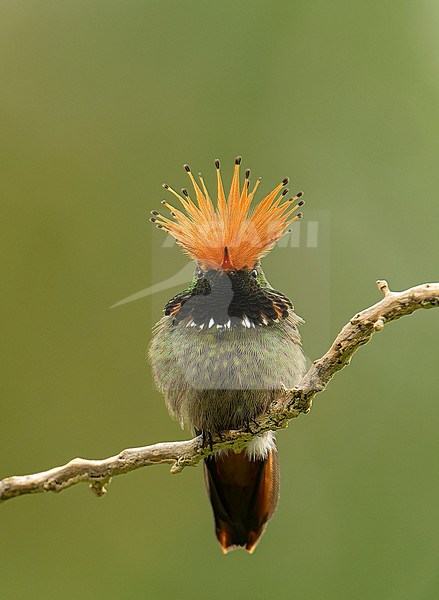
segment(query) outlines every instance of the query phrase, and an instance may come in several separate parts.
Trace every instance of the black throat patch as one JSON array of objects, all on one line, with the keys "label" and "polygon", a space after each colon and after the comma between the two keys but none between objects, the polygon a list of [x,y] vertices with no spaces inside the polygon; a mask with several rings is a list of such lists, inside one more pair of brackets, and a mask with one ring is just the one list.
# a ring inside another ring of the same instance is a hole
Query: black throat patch
[{"label": "black throat patch", "polygon": [[206,272],[192,284],[190,288],[171,299],[165,307],[165,315],[173,316],[175,325],[183,321],[188,326],[195,326],[201,328],[209,328],[213,326],[229,328],[237,326],[252,327],[272,324],[287,317],[292,306],[290,300],[284,295],[268,287],[263,287],[257,277],[253,277],[253,272],[248,270],[227,271],[217,271],[213,270]]}]

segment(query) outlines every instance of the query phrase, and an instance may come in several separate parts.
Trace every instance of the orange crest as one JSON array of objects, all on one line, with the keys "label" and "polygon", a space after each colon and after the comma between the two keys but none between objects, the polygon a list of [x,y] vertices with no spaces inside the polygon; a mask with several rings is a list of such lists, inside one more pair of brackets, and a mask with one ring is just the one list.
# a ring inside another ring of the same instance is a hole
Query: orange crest
[{"label": "orange crest", "polygon": [[150,220],[169,233],[189,256],[205,267],[216,269],[251,269],[260,258],[269,252],[280,238],[287,232],[286,228],[292,223],[302,217],[301,213],[294,215],[297,209],[305,203],[300,199],[302,192],[286,200],[288,179],[283,180],[258,204],[251,208],[251,204],[260,182],[260,177],[250,193],[250,170],[246,171],[242,189],[240,185],[240,169],[241,157],[237,157],[229,193],[226,200],[221,176],[219,160],[216,160],[218,195],[216,205],[212,202],[201,174],[200,178],[201,188],[196,181],[188,165],[183,166],[190,177],[195,192],[196,202],[192,200],[187,190],[183,188],[181,196],[166,184],[162,186],[171,192],[179,201],[183,210],[178,210],[165,201],[161,201],[170,211],[173,219],[162,216],[156,211],[152,211],[153,216]]}]

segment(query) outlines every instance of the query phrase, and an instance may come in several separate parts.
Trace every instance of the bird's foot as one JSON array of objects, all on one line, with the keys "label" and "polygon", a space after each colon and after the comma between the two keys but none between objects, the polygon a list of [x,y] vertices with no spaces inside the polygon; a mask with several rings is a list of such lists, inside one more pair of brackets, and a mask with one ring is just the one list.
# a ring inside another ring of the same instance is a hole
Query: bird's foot
[{"label": "bird's foot", "polygon": [[247,433],[253,434],[253,432],[251,428],[250,423],[253,422],[254,424],[254,420],[252,419],[246,419],[244,423],[244,428]]},{"label": "bird's foot", "polygon": [[204,430],[201,430],[200,432],[202,440],[201,441],[201,446],[203,449],[207,447],[212,451],[213,451],[213,442],[212,433],[208,431]]}]

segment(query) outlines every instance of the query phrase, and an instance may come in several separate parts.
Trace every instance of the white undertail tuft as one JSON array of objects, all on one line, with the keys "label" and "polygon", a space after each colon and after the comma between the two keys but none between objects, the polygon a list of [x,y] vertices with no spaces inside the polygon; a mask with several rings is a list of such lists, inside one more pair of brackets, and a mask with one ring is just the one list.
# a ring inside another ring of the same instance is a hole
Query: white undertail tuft
[{"label": "white undertail tuft", "polygon": [[270,431],[256,437],[247,445],[246,450],[246,454],[250,460],[267,459],[268,455],[270,451],[276,449],[274,434],[272,431]]}]

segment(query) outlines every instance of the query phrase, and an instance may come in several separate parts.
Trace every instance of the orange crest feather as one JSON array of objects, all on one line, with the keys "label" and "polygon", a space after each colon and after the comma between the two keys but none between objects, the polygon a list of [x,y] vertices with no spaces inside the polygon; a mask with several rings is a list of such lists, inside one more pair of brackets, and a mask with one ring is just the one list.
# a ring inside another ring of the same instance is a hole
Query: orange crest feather
[{"label": "orange crest feather", "polygon": [[251,211],[251,204],[260,182],[259,178],[250,193],[249,170],[246,171],[242,189],[240,189],[240,168],[241,158],[237,156],[229,194],[226,200],[221,176],[219,160],[214,161],[217,171],[217,202],[215,207],[200,173],[201,189],[187,164],[184,167],[190,178],[194,189],[196,202],[192,200],[187,189],[182,189],[182,196],[166,184],[162,186],[168,190],[179,200],[182,210],[176,209],[165,201],[161,203],[170,210],[173,219],[162,216],[156,211],[152,211],[153,216],[150,220],[174,237],[177,242],[188,255],[205,267],[216,269],[251,269],[259,259],[270,251],[276,243],[286,233],[286,228],[292,223],[302,217],[302,213],[294,214],[303,203],[302,192],[284,201],[288,191],[284,186],[288,183],[288,179],[284,179],[258,204]]}]

